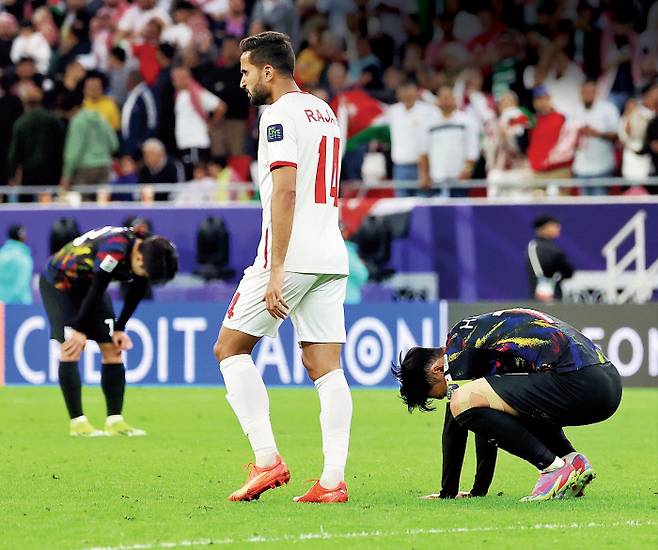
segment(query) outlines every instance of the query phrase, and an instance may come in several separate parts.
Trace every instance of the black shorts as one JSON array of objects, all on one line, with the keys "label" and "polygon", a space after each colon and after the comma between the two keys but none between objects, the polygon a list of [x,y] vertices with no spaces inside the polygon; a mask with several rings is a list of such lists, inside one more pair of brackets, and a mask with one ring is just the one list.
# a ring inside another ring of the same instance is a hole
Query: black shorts
[{"label": "black shorts", "polygon": [[578,370],[565,373],[549,371],[539,373],[495,375],[485,377],[496,393],[507,403],[518,412],[521,419],[560,426],[586,425],[602,421],[610,417],[618,409],[622,392],[621,377],[612,363],[588,366]]},{"label": "black shorts", "polygon": [[[86,294],[85,290],[59,291],[41,274],[39,282],[39,288],[43,303],[50,325],[50,338],[62,342],[66,341],[64,328],[71,325],[76,318]],[[112,343],[111,331],[115,317],[112,301],[107,292],[105,292],[100,305],[95,309],[86,322],[83,331],[89,340],[93,340],[99,343]]]}]

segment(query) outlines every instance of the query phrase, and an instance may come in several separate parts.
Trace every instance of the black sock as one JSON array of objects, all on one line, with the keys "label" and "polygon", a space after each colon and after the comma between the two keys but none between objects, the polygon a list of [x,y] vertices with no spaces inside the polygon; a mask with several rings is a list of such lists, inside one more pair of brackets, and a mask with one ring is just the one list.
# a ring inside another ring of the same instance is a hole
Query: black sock
[{"label": "black sock", "polygon": [[59,382],[70,418],[72,419],[83,415],[81,396],[81,380],[77,361],[60,361],[58,372]]},{"label": "black sock", "polygon": [[489,442],[487,439],[479,435],[475,435],[476,459],[476,472],[473,486],[470,492],[474,496],[486,496],[493,479],[494,475],[497,457],[497,447]]},{"label": "black sock", "polygon": [[116,364],[103,364],[101,370],[101,386],[106,399],[107,415],[119,415],[122,411],[125,389],[125,369],[123,364],[118,363]]},{"label": "black sock", "polygon": [[564,433],[563,429],[558,426],[553,426],[534,423],[528,423],[530,424],[525,424],[528,429],[554,453],[559,457],[563,457],[570,453],[575,451],[573,446]]},{"label": "black sock", "polygon": [[488,408],[471,408],[458,415],[455,419],[464,427],[510,453],[528,461],[541,471],[551,465],[555,459],[555,455],[516,418],[504,412]]}]

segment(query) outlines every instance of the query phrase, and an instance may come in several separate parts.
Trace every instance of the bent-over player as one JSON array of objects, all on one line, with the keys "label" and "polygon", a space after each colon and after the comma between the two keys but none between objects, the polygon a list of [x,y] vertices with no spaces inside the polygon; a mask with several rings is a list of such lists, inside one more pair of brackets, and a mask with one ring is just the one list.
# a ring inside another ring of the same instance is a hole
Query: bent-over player
[{"label": "bent-over player", "polygon": [[[125,333],[125,326],[144,295],[148,283],[162,284],[172,279],[178,270],[178,258],[174,245],[164,237],[144,234],[131,228],[107,226],[87,232],[66,245],[49,259],[39,281],[40,292],[50,325],[50,337],[62,343],[59,370],[59,382],[70,417],[70,436],[131,435],[145,435],[145,431],[128,426],[122,415],[125,387],[125,372],[121,352],[132,347],[131,338]],[[77,363],[88,339],[97,341],[102,355],[101,386],[106,400],[107,416],[103,432],[94,428],[83,413],[81,395],[81,379]],[[121,314],[116,318],[107,287],[112,280],[130,281]]]},{"label": "bent-over player", "polygon": [[241,41],[241,87],[246,90],[253,105],[268,105],[260,118],[258,152],[259,186],[263,211],[261,237],[254,264],[246,269],[226,313],[214,348],[227,391],[226,397],[251,445],[255,458],[246,483],[228,498],[233,501],[255,500],[265,491],[289,482],[290,472],[278,452],[270,421],[268,393],[251,356],[254,346],[264,336],[275,337],[279,326],[286,317],[291,316],[302,352],[302,362],[319,393],[324,466],[320,479],[296,502],[345,502],[348,498],[344,472],[348,451],[352,406],[350,391],[340,364],[341,344],[345,342],[344,303],[348,270],[347,253],[338,224],[338,187],[340,175],[341,135],[335,114],[323,100],[300,91],[293,78],[295,59],[289,36],[275,32],[264,32]]},{"label": "bent-over player", "polygon": [[430,398],[442,399],[450,393],[450,411],[459,425],[505,450],[533,464],[539,471],[539,478],[531,494],[522,500],[532,501],[581,495],[584,488],[596,475],[586,456],[575,450],[563,431],[564,426],[593,424],[607,419],[618,409],[622,394],[621,379],[616,369],[595,344],[570,325],[539,311],[519,308],[487,313],[460,321],[449,331],[446,347],[430,349],[425,353],[410,350],[394,373],[401,383],[401,397],[409,409],[431,410]]}]

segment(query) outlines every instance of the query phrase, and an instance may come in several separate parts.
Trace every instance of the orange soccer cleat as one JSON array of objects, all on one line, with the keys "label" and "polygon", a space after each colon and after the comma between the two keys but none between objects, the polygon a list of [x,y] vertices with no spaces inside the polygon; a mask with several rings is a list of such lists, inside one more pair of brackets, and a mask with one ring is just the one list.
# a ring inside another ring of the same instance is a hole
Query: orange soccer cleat
[{"label": "orange soccer cleat", "polygon": [[336,487],[332,489],[326,489],[320,485],[319,481],[316,481],[314,485],[303,496],[294,497],[294,502],[315,503],[342,503],[348,501],[348,494],[347,487],[344,481],[342,482]]},{"label": "orange soccer cleat", "polygon": [[290,479],[290,473],[287,465],[283,462],[281,457],[278,454],[275,464],[270,467],[264,468],[259,467],[254,464],[249,464],[249,473],[246,483],[239,489],[231,494],[228,499],[230,501],[248,501],[257,500],[261,494],[269,489],[273,489],[288,483]]}]

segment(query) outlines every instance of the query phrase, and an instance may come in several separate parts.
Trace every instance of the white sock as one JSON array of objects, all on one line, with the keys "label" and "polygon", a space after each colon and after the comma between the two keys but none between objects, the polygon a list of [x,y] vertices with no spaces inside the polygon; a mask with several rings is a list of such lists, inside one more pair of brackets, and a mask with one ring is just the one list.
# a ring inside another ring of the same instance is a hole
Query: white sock
[{"label": "white sock", "polygon": [[552,464],[543,470],[541,470],[541,473],[549,473],[565,466],[565,461],[561,458],[556,456],[556,457]]},{"label": "white sock", "polygon": [[123,421],[123,416],[121,415],[111,415],[107,417],[106,422],[109,425],[113,425],[114,423]]},{"label": "white sock", "polygon": [[335,488],[343,479],[348,452],[352,411],[352,401],[349,387],[342,369],[338,369],[330,372],[315,381],[315,385],[318,391],[321,409],[320,420],[322,435],[324,459],[324,468],[320,480],[320,485],[327,489]]},{"label": "white sock", "polygon": [[84,415],[82,415],[71,419],[70,422],[71,426],[76,426],[81,423],[86,422],[87,422],[87,417]]},{"label": "white sock", "polygon": [[248,438],[255,455],[256,465],[260,467],[270,467],[276,462],[277,449],[271,426],[269,408],[269,399],[265,385],[250,355],[246,354],[240,354],[228,358],[219,363],[227,392],[226,398],[233,409],[245,434]]}]

